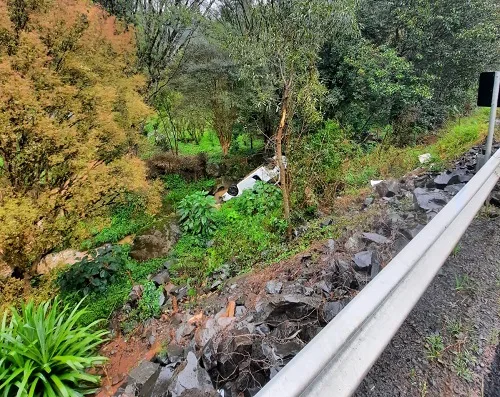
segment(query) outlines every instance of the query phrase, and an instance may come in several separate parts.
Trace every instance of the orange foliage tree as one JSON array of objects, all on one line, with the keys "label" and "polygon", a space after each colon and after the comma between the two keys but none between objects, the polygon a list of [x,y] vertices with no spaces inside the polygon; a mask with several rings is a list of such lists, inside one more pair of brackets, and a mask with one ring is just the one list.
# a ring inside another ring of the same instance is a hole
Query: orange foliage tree
[{"label": "orange foliage tree", "polygon": [[147,181],[144,164],[135,155],[141,137],[137,132],[141,123],[151,111],[143,101],[140,93],[146,80],[135,71],[135,51],[132,31],[100,8],[84,0],[9,0],[0,3],[0,260],[20,269],[25,269],[45,254],[67,243],[76,224],[82,220],[101,214],[112,204],[119,202],[124,192],[133,191],[150,198],[155,197]]}]

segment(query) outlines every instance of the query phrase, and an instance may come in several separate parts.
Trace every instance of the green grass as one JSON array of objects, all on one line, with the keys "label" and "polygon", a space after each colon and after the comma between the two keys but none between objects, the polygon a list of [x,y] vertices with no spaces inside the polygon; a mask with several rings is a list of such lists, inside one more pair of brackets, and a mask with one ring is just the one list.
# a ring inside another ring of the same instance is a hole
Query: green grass
[{"label": "green grass", "polygon": [[93,236],[81,243],[81,249],[86,250],[100,246],[107,243],[114,243],[131,234],[134,234],[144,229],[154,221],[154,217],[146,212],[146,207],[143,199],[133,194],[129,194],[124,202],[117,206],[111,209],[110,220],[110,225],[99,230],[92,230]]},{"label": "green grass", "polygon": [[436,170],[442,169],[450,162],[458,158],[472,146],[481,142],[487,134],[489,109],[480,108],[471,117],[463,118],[457,121],[450,122],[438,132],[435,142],[425,145],[410,146],[401,148],[392,146],[380,146],[369,153],[344,161],[343,180],[348,188],[357,188],[366,187],[371,179],[399,178],[408,172],[420,166],[418,155],[425,153],[431,153],[432,159],[428,166]]},{"label": "green grass", "polygon": [[[206,130],[200,140],[199,144],[192,142],[187,143],[183,142],[179,142],[179,154],[186,155],[195,155],[201,153],[205,153],[209,155],[209,157],[216,158],[222,157],[222,150],[216,134],[213,130]],[[261,150],[264,146],[264,142],[262,138],[253,138],[253,145],[251,145],[249,135],[247,134],[240,134],[233,141],[230,149],[230,153],[234,153],[245,154],[254,151]]]},{"label": "green grass", "polygon": [[[195,155],[201,153],[205,153],[211,158],[218,158],[222,157],[222,149],[215,131],[210,128],[206,128],[202,135],[198,143],[192,141],[188,141],[190,135],[186,134],[180,134],[185,137],[178,142],[179,155]],[[260,137],[254,137],[252,142],[251,142],[249,133],[243,132],[239,132],[231,144],[230,153],[237,154],[235,153],[245,154],[254,151],[261,150],[264,146],[264,140]],[[157,128],[161,130],[163,129],[162,123],[158,123],[158,116],[156,115],[150,117],[145,126],[144,129],[148,134],[152,132],[155,124],[158,124]]]},{"label": "green grass", "polygon": [[425,346],[427,353],[427,358],[430,360],[439,360],[443,353],[445,348],[443,338],[439,334],[435,334],[425,338]]}]

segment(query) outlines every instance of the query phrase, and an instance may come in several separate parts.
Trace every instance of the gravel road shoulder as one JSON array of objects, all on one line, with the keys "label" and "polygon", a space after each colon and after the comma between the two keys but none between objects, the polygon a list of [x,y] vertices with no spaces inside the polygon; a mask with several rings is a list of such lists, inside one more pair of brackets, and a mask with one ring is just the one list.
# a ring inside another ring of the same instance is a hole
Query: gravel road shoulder
[{"label": "gravel road shoulder", "polygon": [[480,396],[495,397],[500,396],[500,350],[499,343],[500,321],[500,218],[491,218],[483,214],[475,219],[452,254],[444,265],[440,272],[358,389],[356,396],[384,397],[399,396]]}]

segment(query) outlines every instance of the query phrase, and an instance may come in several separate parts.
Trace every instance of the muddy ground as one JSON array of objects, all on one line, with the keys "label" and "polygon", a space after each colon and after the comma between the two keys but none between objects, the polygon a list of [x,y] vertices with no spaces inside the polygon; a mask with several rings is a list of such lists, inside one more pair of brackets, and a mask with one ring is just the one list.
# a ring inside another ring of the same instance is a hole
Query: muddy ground
[{"label": "muddy ground", "polygon": [[[476,396],[495,397],[500,396],[500,349],[498,340],[500,329],[500,217],[491,218],[484,214],[478,216],[470,226],[457,247],[433,282],[363,382],[355,395],[359,397],[424,396]],[[439,347],[439,336],[444,345]]]}]

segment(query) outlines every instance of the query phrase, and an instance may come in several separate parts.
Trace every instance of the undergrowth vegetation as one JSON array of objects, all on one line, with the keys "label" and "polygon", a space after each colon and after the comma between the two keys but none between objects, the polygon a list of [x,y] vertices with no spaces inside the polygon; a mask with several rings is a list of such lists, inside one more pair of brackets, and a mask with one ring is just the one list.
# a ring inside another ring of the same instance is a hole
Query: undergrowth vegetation
[{"label": "undergrowth vegetation", "polygon": [[277,245],[283,240],[286,227],[282,217],[281,202],[281,191],[275,186],[261,182],[257,182],[254,190],[247,190],[239,197],[234,198],[226,203],[215,213],[214,222],[215,227],[210,239],[206,236],[189,234],[184,235],[173,250],[177,261],[172,270],[178,277],[184,279],[195,279],[199,282],[226,263],[236,272],[248,269],[254,264],[262,260],[270,248]]},{"label": "undergrowth vegetation", "polygon": [[111,208],[109,218],[106,226],[99,228],[87,223],[81,225],[82,228],[90,228],[92,236],[81,243],[81,249],[89,249],[97,247],[106,243],[115,243],[127,236],[139,232],[153,222],[154,218],[147,210],[147,206],[145,200],[141,197],[130,193],[125,196],[125,200],[119,204]]},{"label": "undergrowth vegetation", "polygon": [[[141,263],[129,257],[130,245],[125,245],[121,247],[114,247],[105,254],[103,259],[92,265],[89,271],[81,269],[81,262],[72,266],[59,277],[60,295],[65,304],[74,305],[84,297],[87,310],[79,319],[80,324],[87,325],[101,319],[109,319],[114,310],[119,309],[125,303],[133,285],[146,283],[149,275],[160,269],[165,261],[165,258],[155,258]],[[86,276],[82,281],[70,277],[79,272],[84,272]],[[110,273],[110,264],[120,270]]]},{"label": "undergrowth vegetation", "polygon": [[335,199],[339,194],[357,194],[359,190],[368,186],[371,179],[398,178],[421,165],[418,159],[419,154],[431,153],[431,162],[426,165],[436,171],[444,168],[447,163],[457,158],[472,146],[481,142],[487,133],[488,109],[480,109],[472,116],[451,122],[432,136],[427,136],[426,141],[416,145],[402,147],[384,144],[382,136],[382,142],[358,143],[354,140],[351,132],[340,127],[338,123],[331,121],[326,122],[323,128],[316,133],[304,136],[293,144],[296,148],[293,158],[292,178],[295,188],[295,202],[302,210],[312,205],[332,206]]},{"label": "undergrowth vegetation", "polygon": [[61,307],[60,301],[56,299],[37,306],[31,301],[21,306],[20,311],[13,309],[4,312],[0,330],[0,394],[7,396],[75,396],[94,393],[100,382],[99,376],[89,374],[87,370],[106,361],[105,357],[95,355],[96,348],[102,343],[107,331],[94,330],[95,323],[83,327],[77,323],[86,312],[80,308],[82,301],[71,307]]},{"label": "undergrowth vegetation", "polygon": [[215,200],[213,196],[209,196],[207,191],[199,191],[185,197],[178,205],[179,221],[184,232],[193,236],[208,237],[212,234],[215,229]]}]

